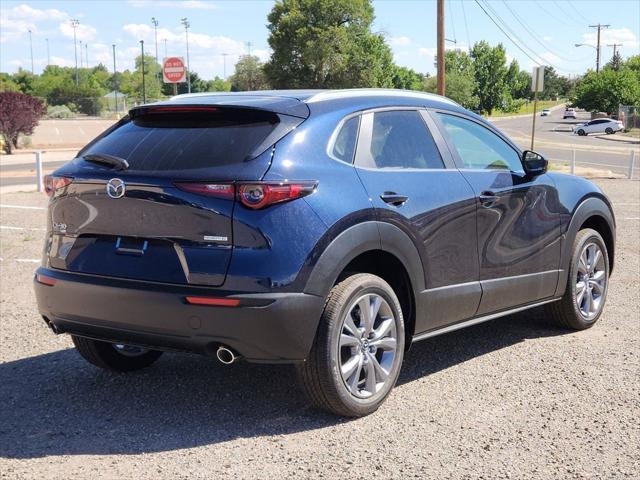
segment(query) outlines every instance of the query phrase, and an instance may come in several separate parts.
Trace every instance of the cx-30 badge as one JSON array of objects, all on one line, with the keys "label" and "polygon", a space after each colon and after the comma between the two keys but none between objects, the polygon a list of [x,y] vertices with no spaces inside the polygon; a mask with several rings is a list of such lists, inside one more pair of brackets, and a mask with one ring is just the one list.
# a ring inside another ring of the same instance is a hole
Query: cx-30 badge
[{"label": "cx-30 badge", "polygon": [[106,185],[106,189],[108,196],[115,199],[120,198],[124,196],[126,187],[124,181],[118,178],[110,179]]}]

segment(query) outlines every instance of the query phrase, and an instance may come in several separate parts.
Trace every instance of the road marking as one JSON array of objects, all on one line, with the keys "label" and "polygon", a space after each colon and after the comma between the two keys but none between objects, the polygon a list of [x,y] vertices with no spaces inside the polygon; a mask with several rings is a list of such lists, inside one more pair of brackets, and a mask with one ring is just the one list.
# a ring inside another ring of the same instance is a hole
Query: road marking
[{"label": "road marking", "polygon": [[623,205],[626,206],[639,206],[640,204],[640,203],[615,203],[612,205],[617,206]]},{"label": "road marking", "polygon": [[21,263],[39,263],[42,261],[39,259],[30,259],[20,258],[16,258],[15,261]]},{"label": "road marking", "polygon": [[60,136],[61,135],[59,129],[56,127],[54,127],[55,131],[57,136]]},{"label": "road marking", "polygon": [[47,229],[43,228],[36,228],[22,227],[10,226],[0,225],[0,229],[9,230],[23,231],[27,230],[36,231],[44,231]]},{"label": "road marking", "polygon": [[84,136],[86,135],[85,131],[81,128],[83,127],[78,127],[80,134]]},{"label": "road marking", "polygon": [[47,208],[43,207],[28,206],[14,205],[4,204],[0,204],[0,208],[8,208],[25,209],[40,210],[44,210]]},{"label": "road marking", "polygon": [[640,217],[625,217],[627,218],[622,218],[622,220],[640,220]]}]

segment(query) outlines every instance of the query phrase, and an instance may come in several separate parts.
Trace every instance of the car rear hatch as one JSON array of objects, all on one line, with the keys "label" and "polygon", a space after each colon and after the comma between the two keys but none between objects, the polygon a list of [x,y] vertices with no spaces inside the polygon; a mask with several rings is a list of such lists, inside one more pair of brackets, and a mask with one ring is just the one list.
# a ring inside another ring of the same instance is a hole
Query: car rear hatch
[{"label": "car rear hatch", "polygon": [[137,108],[129,116],[85,147],[74,160],[55,172],[49,181],[52,192],[48,220],[49,239],[45,249],[45,258],[50,268],[82,273],[168,283],[221,286],[224,282],[233,247],[232,217],[235,204],[234,189],[228,186],[238,180],[260,180],[269,168],[273,145],[304,119],[261,109],[234,106],[180,105],[164,105]]}]

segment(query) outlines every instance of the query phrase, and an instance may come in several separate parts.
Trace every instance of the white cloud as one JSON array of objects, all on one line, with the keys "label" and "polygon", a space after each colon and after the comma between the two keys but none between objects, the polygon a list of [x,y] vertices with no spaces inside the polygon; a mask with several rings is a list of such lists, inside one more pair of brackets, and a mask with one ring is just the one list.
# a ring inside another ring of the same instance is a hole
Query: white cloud
[{"label": "white cloud", "polygon": [[546,43],[547,41],[547,43],[552,41],[553,39],[553,37],[551,36],[543,36],[542,38]]},{"label": "white cloud", "polygon": [[420,56],[433,57],[437,54],[437,48],[433,47],[422,47],[418,49],[418,53]]},{"label": "white cloud", "polygon": [[[627,47],[636,50],[640,47],[640,43],[635,33],[628,28],[624,27],[622,28],[613,28],[601,30],[601,47],[610,44],[622,44],[623,48]],[[583,34],[583,42],[593,46],[597,45],[597,31],[593,31]]]},{"label": "white cloud", "polygon": [[261,60],[259,61],[265,62],[269,59],[271,55],[271,51],[270,50],[262,49],[256,49],[252,50],[251,54],[256,56]]},{"label": "white cloud", "polygon": [[392,46],[407,46],[411,44],[411,39],[408,37],[404,36],[401,36],[397,37],[390,37],[389,40],[389,44]]},{"label": "white cloud", "polygon": [[38,23],[53,21],[57,21],[69,17],[66,13],[56,9],[37,9],[25,4],[21,4],[9,9],[4,9],[0,10],[0,42],[6,42],[16,40],[27,35],[30,29],[34,34],[38,31]]},{"label": "white cloud", "polygon": [[128,0],[130,5],[136,8],[148,8],[152,7],[184,9],[205,9],[210,10],[218,8],[216,4],[210,1],[204,0],[149,0]]},{"label": "white cloud", "polygon": [[[77,40],[89,41],[94,39],[97,33],[96,29],[92,26],[80,23],[76,28],[76,36]],[[72,26],[70,21],[65,21],[60,23],[59,27],[59,31],[65,36],[70,38],[74,38],[74,30]]]},{"label": "white cloud", "polygon": [[[213,36],[194,32],[189,30],[189,47],[194,53],[199,49],[205,49],[209,51],[213,54],[217,53],[242,54],[245,52],[245,46],[243,42],[223,36]],[[186,42],[184,29],[180,28],[173,30],[165,28],[158,28],[158,42],[163,44],[165,37],[168,42],[169,50],[176,50],[175,45],[180,44],[179,49],[183,49]],[[151,26],[144,24],[128,24],[123,27],[123,30],[136,40],[143,40],[150,43],[155,41],[154,30]]]},{"label": "white cloud", "polygon": [[556,55],[551,52],[547,51],[539,55],[540,58],[549,64],[556,65],[562,64],[563,63],[561,59]]}]

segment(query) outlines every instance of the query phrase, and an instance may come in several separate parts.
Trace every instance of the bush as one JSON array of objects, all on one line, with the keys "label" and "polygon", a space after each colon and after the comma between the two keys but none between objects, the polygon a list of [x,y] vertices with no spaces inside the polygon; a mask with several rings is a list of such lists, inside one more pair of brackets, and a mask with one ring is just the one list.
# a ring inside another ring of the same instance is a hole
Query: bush
[{"label": "bush", "polygon": [[18,148],[18,140],[20,135],[31,135],[40,118],[46,113],[46,108],[43,102],[39,99],[30,95],[14,92],[0,92],[0,134],[4,137],[5,143],[3,147],[7,154],[11,154],[14,147]]},{"label": "bush", "polygon": [[47,113],[46,117],[50,119],[64,119],[73,118],[76,116],[73,112],[68,106],[64,105],[60,105],[56,106],[49,106],[47,109]]},{"label": "bush", "polygon": [[30,136],[26,135],[27,136],[21,136],[20,139],[20,143],[23,149],[24,148],[28,148],[32,146],[32,140]]}]

